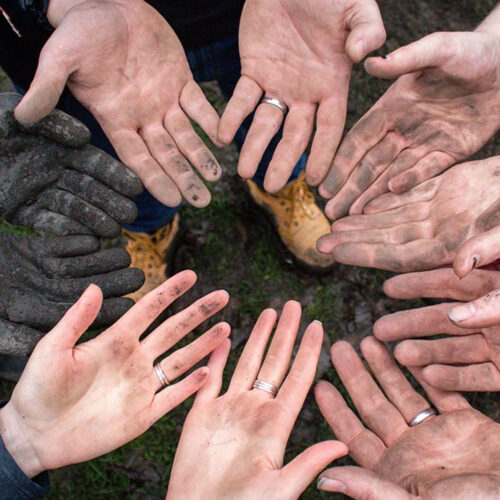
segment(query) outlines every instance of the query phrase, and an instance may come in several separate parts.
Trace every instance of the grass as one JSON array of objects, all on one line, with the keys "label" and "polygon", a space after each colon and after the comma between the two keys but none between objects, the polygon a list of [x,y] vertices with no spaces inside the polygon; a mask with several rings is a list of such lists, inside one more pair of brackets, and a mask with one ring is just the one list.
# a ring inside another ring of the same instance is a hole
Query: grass
[{"label": "grass", "polygon": [[[176,305],[177,310],[195,298],[217,288],[226,288],[231,296],[231,303],[215,320],[228,320],[233,327],[233,346],[225,376],[227,382],[252,326],[262,309],[272,306],[280,310],[287,299],[294,298],[302,302],[304,313],[303,325],[314,319],[322,320],[328,337],[325,348],[338,339],[347,339],[356,345],[362,337],[370,333],[372,322],[382,315],[400,309],[422,305],[421,301],[397,302],[384,296],[380,286],[390,274],[378,271],[340,266],[328,277],[315,277],[298,270],[284,260],[273,233],[263,221],[261,214],[249,203],[235,171],[237,154],[233,147],[216,153],[225,171],[223,180],[211,188],[214,194],[210,206],[202,210],[186,207],[181,211],[185,234],[175,260],[173,271],[191,267],[199,274],[197,288]],[[84,464],[76,465],[52,473],[52,491],[49,498],[54,500],[111,499],[155,500],[164,498],[170,471],[183,420],[192,403],[188,401],[160,421],[144,435],[117,451]],[[383,53],[438,29],[463,29],[474,26],[493,6],[494,2],[460,2],[423,0],[411,3],[388,0],[381,5],[389,37]],[[291,436],[286,455],[287,461],[314,442],[332,438],[332,434],[310,396]],[[348,128],[376,101],[388,84],[365,75],[360,65],[354,68],[348,119]],[[494,418],[499,418],[499,404],[491,394],[478,394],[470,397],[474,405]],[[320,376],[343,390],[334,371],[324,364]],[[320,494],[313,485],[302,496],[307,500],[344,497]],[[207,93],[219,109],[223,107],[223,102],[213,86],[207,86]],[[14,385],[3,381],[0,389],[4,397],[8,396]],[[497,143],[492,141],[483,154],[491,154],[497,151]],[[0,72],[0,88],[7,82]],[[338,463],[348,463],[347,458]]]}]

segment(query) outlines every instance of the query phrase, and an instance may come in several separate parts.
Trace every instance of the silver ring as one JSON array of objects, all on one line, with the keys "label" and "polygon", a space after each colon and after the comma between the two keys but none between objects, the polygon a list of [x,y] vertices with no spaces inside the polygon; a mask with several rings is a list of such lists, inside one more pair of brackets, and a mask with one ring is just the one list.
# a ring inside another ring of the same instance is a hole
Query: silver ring
[{"label": "silver ring", "polygon": [[256,380],[253,385],[252,389],[258,389],[262,390],[271,394],[275,397],[277,395],[278,391],[278,387],[271,383],[264,381],[260,380]]},{"label": "silver ring", "polygon": [[410,427],[413,427],[421,423],[427,419],[433,416],[437,415],[436,409],[430,408],[419,413],[413,418],[409,424]]},{"label": "silver ring", "polygon": [[287,105],[279,99],[271,97],[263,97],[260,103],[266,103],[274,106],[281,110],[285,116],[287,114],[289,109]]},{"label": "silver ring", "polygon": [[163,387],[164,387],[168,386],[170,382],[169,381],[162,369],[160,364],[159,363],[155,365],[154,364],[154,369],[159,379],[162,386]]}]

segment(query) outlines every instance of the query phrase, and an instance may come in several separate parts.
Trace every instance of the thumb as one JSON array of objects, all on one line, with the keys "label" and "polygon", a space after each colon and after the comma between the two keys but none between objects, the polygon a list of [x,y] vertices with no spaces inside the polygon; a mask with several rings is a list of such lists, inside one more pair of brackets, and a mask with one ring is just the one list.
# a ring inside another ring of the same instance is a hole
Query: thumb
[{"label": "thumb", "polygon": [[420,498],[412,495],[402,488],[390,481],[383,479],[372,471],[359,467],[349,466],[332,468],[323,472],[318,480],[317,487],[322,491],[343,493],[349,497],[355,499],[385,500],[390,498],[392,500],[414,500]]},{"label": "thumb", "polygon": [[23,125],[30,125],[40,120],[49,114],[56,106],[63,91],[70,73],[64,61],[67,59],[65,54],[61,54],[61,50],[64,50],[63,45],[58,43],[57,29],[45,45],[40,55],[38,66],[33,80],[28,91],[15,110],[15,118]]},{"label": "thumb", "polygon": [[345,50],[352,62],[356,63],[365,58],[367,54],[381,47],[384,43],[386,39],[386,34],[382,18],[377,3],[371,0],[367,2],[363,2],[363,6],[358,8],[348,23],[349,34],[346,41]]},{"label": "thumb", "polygon": [[87,330],[96,318],[102,305],[103,297],[102,292],[98,286],[91,284],[85,291],[79,299],[66,313],[57,324],[47,335],[44,340],[49,343],[53,344],[57,349],[72,349],[78,340]]},{"label": "thumb", "polygon": [[463,278],[469,274],[475,268],[485,266],[500,258],[500,225],[493,229],[475,236],[465,242],[457,251],[453,264],[454,271],[458,277]]},{"label": "thumb", "polygon": [[332,462],[348,453],[348,449],[346,445],[339,441],[327,441],[313,445],[304,451],[287,465],[282,470],[285,483],[282,489],[288,491],[288,495],[283,495],[284,498],[298,498],[315,478],[317,474]]},{"label": "thumb", "polygon": [[415,72],[420,71],[426,68],[443,65],[449,57],[453,46],[447,38],[447,34],[443,33],[434,33],[396,50],[384,58],[380,57],[375,57],[367,59],[365,63],[365,69],[371,75],[379,78],[390,79],[396,78],[402,75]]}]

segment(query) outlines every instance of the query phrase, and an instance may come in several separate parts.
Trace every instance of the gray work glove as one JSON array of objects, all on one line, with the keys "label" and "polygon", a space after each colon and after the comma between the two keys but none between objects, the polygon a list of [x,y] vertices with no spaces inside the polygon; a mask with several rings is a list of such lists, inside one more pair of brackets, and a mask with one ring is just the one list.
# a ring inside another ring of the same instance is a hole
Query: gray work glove
[{"label": "gray work glove", "polygon": [[142,184],[134,174],[118,161],[101,151],[87,144],[91,134],[84,125],[63,112],[56,110],[40,122],[28,127],[21,126],[14,118],[13,111],[22,97],[17,94],[3,92],[0,96],[0,216],[11,223],[28,227],[38,231],[60,235],[79,234],[93,234],[108,238],[118,237],[122,224],[130,223],[138,216],[135,204],[129,199],[142,192]]},{"label": "gray work glove", "polygon": [[130,308],[133,303],[132,299],[120,297],[136,290],[142,285],[144,278],[142,271],[130,267],[130,255],[122,248],[99,250],[99,242],[94,236],[37,237],[20,235],[7,232],[0,232],[0,317],[7,321],[5,330],[0,326],[0,353],[9,354],[29,353],[43,333],[51,329],[91,283],[98,285],[102,290],[104,298],[103,305],[93,327],[98,328],[108,326],[113,323]]}]

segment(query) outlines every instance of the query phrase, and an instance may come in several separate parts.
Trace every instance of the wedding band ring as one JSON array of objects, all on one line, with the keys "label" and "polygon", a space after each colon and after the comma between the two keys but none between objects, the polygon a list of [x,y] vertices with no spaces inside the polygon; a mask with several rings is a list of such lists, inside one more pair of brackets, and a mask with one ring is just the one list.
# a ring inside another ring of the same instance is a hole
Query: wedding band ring
[{"label": "wedding band ring", "polygon": [[160,364],[159,363],[154,366],[154,369],[157,375],[162,387],[164,387],[168,386],[170,382],[169,381],[162,369]]},{"label": "wedding band ring", "polygon": [[253,385],[252,389],[259,389],[266,392],[270,393],[274,397],[276,396],[278,391],[278,387],[271,383],[260,380],[256,380]]},{"label": "wedding band ring", "polygon": [[279,99],[271,97],[263,97],[260,104],[265,103],[266,103],[274,106],[281,110],[285,116],[287,114],[289,109],[287,105]]},{"label": "wedding band ring", "polygon": [[429,408],[429,409],[423,411],[419,413],[413,418],[409,424],[410,427],[413,427],[421,423],[427,419],[438,414],[437,413],[433,408]]}]

